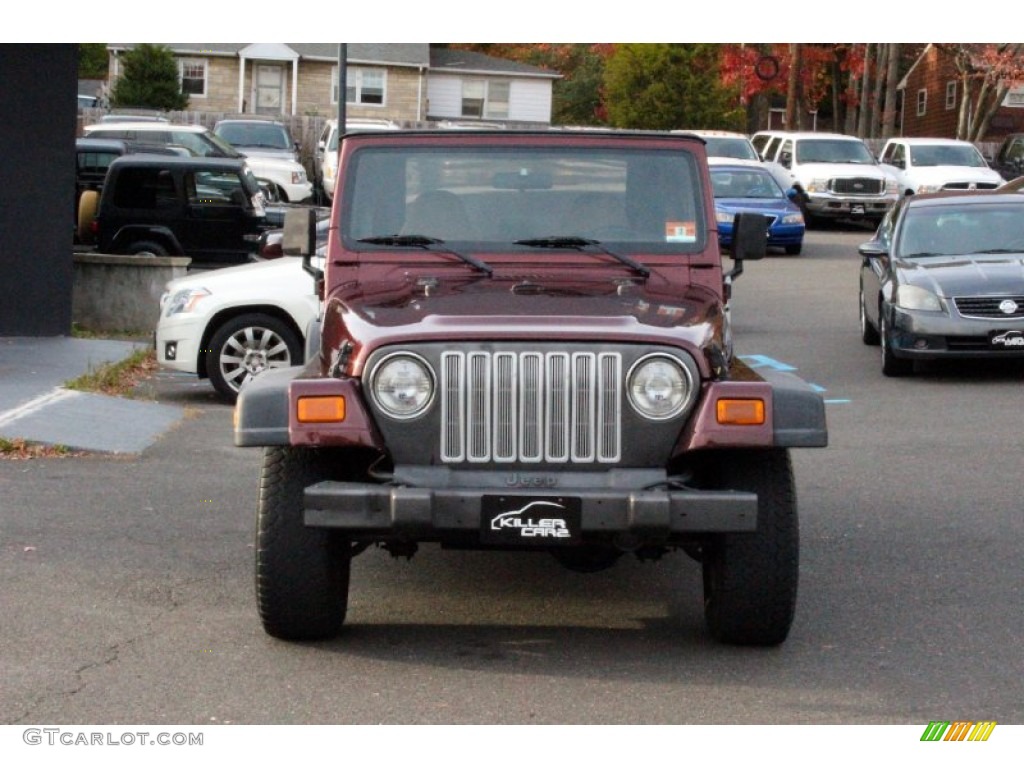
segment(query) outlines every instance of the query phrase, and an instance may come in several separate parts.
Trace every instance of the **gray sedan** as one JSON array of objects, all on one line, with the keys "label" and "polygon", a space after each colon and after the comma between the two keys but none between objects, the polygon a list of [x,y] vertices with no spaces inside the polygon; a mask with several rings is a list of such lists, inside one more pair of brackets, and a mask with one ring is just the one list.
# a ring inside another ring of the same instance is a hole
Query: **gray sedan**
[{"label": "gray sedan", "polygon": [[912,374],[915,360],[951,358],[1024,357],[1024,195],[997,191],[919,195],[902,199],[883,219],[873,240],[860,246],[860,327],[863,343],[881,345],[882,372],[889,377]]}]

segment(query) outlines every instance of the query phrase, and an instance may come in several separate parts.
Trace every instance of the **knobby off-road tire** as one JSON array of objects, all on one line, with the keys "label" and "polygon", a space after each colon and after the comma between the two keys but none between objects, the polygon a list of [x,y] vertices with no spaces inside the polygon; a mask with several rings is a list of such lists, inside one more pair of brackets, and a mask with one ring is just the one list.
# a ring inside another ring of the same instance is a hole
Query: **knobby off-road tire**
[{"label": "knobby off-road tire", "polygon": [[728,644],[769,646],[781,644],[788,636],[795,612],[798,580],[799,538],[796,493],[789,453],[785,448],[756,451],[730,451],[716,455],[716,486],[757,493],[758,497],[757,532],[716,535],[705,548],[703,562],[705,618],[712,637]]},{"label": "knobby off-road tire", "polygon": [[346,616],[350,575],[351,549],[347,541],[336,533],[325,529],[307,528],[303,522],[303,490],[325,476],[319,466],[320,456],[314,449],[275,446],[264,449],[257,522],[255,584],[258,608],[265,631],[272,636],[287,640],[320,640],[334,637],[340,632]]}]

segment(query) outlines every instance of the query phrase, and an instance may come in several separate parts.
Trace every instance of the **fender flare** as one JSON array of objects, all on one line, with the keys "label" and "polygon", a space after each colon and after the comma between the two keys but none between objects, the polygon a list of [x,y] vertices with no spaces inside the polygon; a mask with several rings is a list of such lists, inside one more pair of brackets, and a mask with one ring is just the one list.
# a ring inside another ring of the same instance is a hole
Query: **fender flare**
[{"label": "fender flare", "polygon": [[133,242],[141,240],[155,240],[165,243],[172,255],[184,255],[184,251],[172,230],[164,226],[142,225],[129,225],[120,228],[111,240],[111,250],[117,252],[128,247]]}]

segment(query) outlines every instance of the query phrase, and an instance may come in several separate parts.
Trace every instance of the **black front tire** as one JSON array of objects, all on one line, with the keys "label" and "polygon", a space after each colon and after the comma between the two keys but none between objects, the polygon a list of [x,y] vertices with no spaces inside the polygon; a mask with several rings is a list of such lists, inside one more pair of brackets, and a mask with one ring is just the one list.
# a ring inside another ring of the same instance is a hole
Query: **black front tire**
[{"label": "black front tire", "polygon": [[220,326],[212,336],[206,352],[206,371],[212,385],[229,402],[235,401],[241,388],[246,382],[266,369],[299,365],[303,362],[304,346],[301,337],[287,324],[278,318],[261,313],[236,316]]},{"label": "black front tire", "polygon": [[795,614],[799,565],[799,537],[796,492],[789,453],[785,448],[756,451],[728,451],[716,455],[715,483],[717,487],[756,493],[758,497],[757,531],[750,533],[721,534],[711,538],[702,549],[704,586],[705,620],[712,636],[720,642],[738,645],[775,646],[787,639]]},{"label": "black front tire", "polygon": [[859,315],[860,333],[862,341],[865,345],[876,346],[880,343],[880,336],[877,330],[870,322],[867,316],[866,309],[865,299],[863,291],[863,285],[861,285],[859,293]]},{"label": "black front tire", "polygon": [[264,449],[257,520],[255,583],[258,610],[265,630],[269,635],[286,640],[322,640],[335,637],[340,631],[346,619],[352,546],[334,531],[305,527],[303,496],[305,487],[325,478],[316,449],[273,446]]},{"label": "black front tire", "polygon": [[902,377],[913,373],[913,361],[903,358],[899,358],[894,355],[891,344],[891,333],[885,315],[884,308],[880,308],[879,314],[880,330],[881,364],[883,375],[890,377]]}]

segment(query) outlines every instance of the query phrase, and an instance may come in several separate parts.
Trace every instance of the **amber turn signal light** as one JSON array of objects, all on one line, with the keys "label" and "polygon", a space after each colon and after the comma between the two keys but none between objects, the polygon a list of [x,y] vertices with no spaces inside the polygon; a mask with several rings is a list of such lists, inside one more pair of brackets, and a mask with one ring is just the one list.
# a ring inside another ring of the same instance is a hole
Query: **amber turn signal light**
[{"label": "amber turn signal light", "polygon": [[759,399],[719,399],[717,403],[717,420],[720,424],[743,425],[760,425],[765,423],[765,408],[764,401]]},{"label": "amber turn signal light", "polygon": [[343,396],[311,396],[307,397],[299,397],[297,403],[297,418],[300,423],[333,422],[340,422],[345,420],[345,401]]}]

